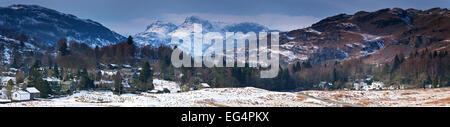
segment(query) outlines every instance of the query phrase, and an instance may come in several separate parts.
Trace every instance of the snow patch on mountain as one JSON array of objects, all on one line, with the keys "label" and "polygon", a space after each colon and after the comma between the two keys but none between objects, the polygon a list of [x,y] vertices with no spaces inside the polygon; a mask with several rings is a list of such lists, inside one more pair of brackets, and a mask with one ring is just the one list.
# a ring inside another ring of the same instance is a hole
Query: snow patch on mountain
[{"label": "snow patch on mountain", "polygon": [[6,37],[7,36],[0,35],[0,65],[2,65],[11,64],[13,60],[13,52],[17,51],[19,53],[36,51],[40,51],[40,49],[34,45],[28,42],[22,42],[18,40]]},{"label": "snow patch on mountain", "polygon": [[361,34],[362,37],[365,42],[365,44],[362,49],[361,54],[369,54],[381,49],[384,48],[384,44],[385,42],[383,38],[379,36],[370,35],[366,34]]},{"label": "snow patch on mountain", "polygon": [[308,28],[304,30],[307,32],[309,32],[319,34],[319,35],[323,33],[321,32],[320,32],[312,28]]},{"label": "snow patch on mountain", "polygon": [[2,55],[3,59],[2,63],[7,64],[11,64],[11,52],[9,48],[5,47],[4,46],[3,57]]},{"label": "snow patch on mountain", "polygon": [[19,44],[17,43],[21,43],[20,42],[14,39],[13,39],[0,35],[0,40],[5,41],[13,42]]},{"label": "snow patch on mountain", "polygon": [[375,41],[381,39],[381,37],[367,34],[361,34],[361,35],[363,39],[363,40],[368,41]]}]

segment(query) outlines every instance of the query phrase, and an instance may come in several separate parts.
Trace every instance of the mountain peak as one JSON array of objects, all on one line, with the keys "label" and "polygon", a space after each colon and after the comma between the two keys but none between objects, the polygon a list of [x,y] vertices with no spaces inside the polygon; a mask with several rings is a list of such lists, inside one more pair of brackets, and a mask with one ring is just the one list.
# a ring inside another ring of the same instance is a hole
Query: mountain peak
[{"label": "mountain peak", "polygon": [[159,20],[158,20],[153,23],[147,26],[146,30],[144,31],[149,32],[151,32],[164,33],[172,31],[178,27],[176,25],[172,23]]},{"label": "mountain peak", "polygon": [[200,24],[205,22],[209,22],[207,20],[203,19],[198,16],[190,16],[186,18],[184,23],[200,23]]}]

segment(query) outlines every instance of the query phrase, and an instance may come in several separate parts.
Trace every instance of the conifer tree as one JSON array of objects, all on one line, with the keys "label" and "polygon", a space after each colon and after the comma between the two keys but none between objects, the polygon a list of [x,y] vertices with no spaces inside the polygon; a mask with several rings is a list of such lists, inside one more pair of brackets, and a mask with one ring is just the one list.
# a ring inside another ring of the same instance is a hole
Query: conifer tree
[{"label": "conifer tree", "polygon": [[131,45],[132,44],[134,43],[133,39],[130,35],[127,39],[127,44]]},{"label": "conifer tree", "polygon": [[87,90],[92,89],[94,88],[94,84],[92,79],[89,76],[86,68],[84,68],[80,71],[79,72],[78,76],[80,77],[79,86],[82,89]]},{"label": "conifer tree", "polygon": [[122,91],[123,93],[122,77],[119,71],[116,75],[113,75],[114,83],[114,92],[120,95],[121,95]]},{"label": "conifer tree", "polygon": [[29,83],[28,85],[34,87],[35,87],[41,92],[40,97],[44,98],[48,97],[48,94],[51,94],[51,91],[49,86],[47,82],[42,79],[43,77],[39,70],[41,67],[41,63],[38,59],[33,65],[30,70],[28,78],[30,82]]},{"label": "conifer tree", "polygon": [[139,81],[138,86],[138,90],[145,91],[147,91],[149,89],[153,89],[152,86],[152,80],[153,72],[150,68],[150,66],[148,62],[145,62],[142,68],[138,79]]},{"label": "conifer tree", "polygon": [[61,56],[64,56],[69,54],[69,51],[66,49],[68,48],[67,43],[67,39],[65,38],[60,38],[62,39],[58,40],[57,44],[58,50]]},{"label": "conifer tree", "polygon": [[7,93],[8,98],[10,98],[12,93],[12,91],[15,85],[13,81],[11,80],[12,79],[8,80],[6,88],[7,91],[6,95]]},{"label": "conifer tree", "polygon": [[61,78],[59,67],[55,64],[55,66],[53,68],[53,73],[54,71],[53,76],[57,78]]}]

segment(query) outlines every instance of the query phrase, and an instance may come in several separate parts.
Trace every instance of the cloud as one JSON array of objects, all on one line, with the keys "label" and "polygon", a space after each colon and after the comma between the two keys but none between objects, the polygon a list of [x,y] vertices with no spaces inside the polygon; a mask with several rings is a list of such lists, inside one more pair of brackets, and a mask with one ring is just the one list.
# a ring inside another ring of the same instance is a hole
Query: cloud
[{"label": "cloud", "polygon": [[110,22],[106,21],[102,22],[102,24],[114,31],[124,36],[133,35],[144,31],[148,25],[149,25],[157,20],[156,18],[146,18],[140,17],[142,18],[137,18],[129,20],[123,21]]},{"label": "cloud", "polygon": [[130,21],[131,23],[144,24],[148,25],[155,22],[157,19],[155,18],[144,18],[140,17],[142,18],[137,18],[133,19]]},{"label": "cloud", "polygon": [[170,13],[168,14],[163,14],[162,18],[164,20],[178,24],[182,23],[186,17],[194,15],[212,21],[218,21],[228,23],[252,22],[258,23],[266,26],[271,29],[275,29],[279,30],[286,31],[307,27],[316,22],[320,20],[316,17],[308,16],[294,16],[278,14],[270,14],[248,15],[238,15],[220,14],[198,13],[190,13],[180,14]]}]

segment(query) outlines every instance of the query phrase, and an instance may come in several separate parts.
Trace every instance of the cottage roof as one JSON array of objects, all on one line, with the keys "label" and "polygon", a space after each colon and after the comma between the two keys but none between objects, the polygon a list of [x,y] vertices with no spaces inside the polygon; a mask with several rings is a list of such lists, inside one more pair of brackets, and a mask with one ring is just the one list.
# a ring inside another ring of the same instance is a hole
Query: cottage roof
[{"label": "cottage roof", "polygon": [[48,82],[60,82],[60,79],[59,79],[55,77],[47,77],[42,79]]},{"label": "cottage roof", "polygon": [[113,84],[114,82],[115,81],[107,80],[101,80],[100,82],[104,84]]},{"label": "cottage roof", "polygon": [[41,92],[34,87],[29,87],[25,89],[27,90],[25,91],[28,91],[30,93],[39,93]]},{"label": "cottage roof", "polygon": [[101,70],[101,74],[104,75],[110,75],[111,76],[117,74],[117,71],[107,71]]},{"label": "cottage roof", "polygon": [[12,80],[14,83],[16,80],[16,78],[14,77],[10,77],[6,76],[8,77],[0,77],[1,81],[4,82],[9,82],[7,81]]},{"label": "cottage roof", "polygon": [[121,65],[126,68],[131,68],[132,66],[127,64],[123,64],[125,65]]},{"label": "cottage roof", "polygon": [[10,71],[18,71],[18,69],[14,68],[9,68]]},{"label": "cottage roof", "polygon": [[206,83],[202,83],[200,84],[201,86],[206,88],[207,87],[211,87]]},{"label": "cottage roof", "polygon": [[21,90],[19,90],[13,93],[19,93],[17,94],[23,95],[30,94],[28,92]]}]

